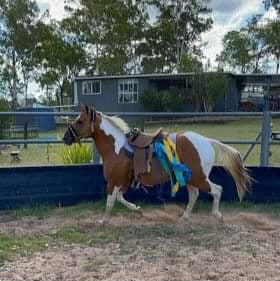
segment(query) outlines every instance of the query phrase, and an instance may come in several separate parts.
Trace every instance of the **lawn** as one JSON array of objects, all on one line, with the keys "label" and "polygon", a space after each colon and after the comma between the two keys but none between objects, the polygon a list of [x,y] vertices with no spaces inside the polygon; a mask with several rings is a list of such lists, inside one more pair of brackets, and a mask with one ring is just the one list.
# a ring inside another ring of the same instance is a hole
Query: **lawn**
[{"label": "lawn", "polygon": [[[174,131],[178,132],[191,131],[197,132],[203,135],[220,140],[228,140],[232,139],[237,140],[250,140],[254,139],[261,129],[262,121],[260,118],[245,118],[237,120],[220,123],[198,123],[171,121],[166,121],[163,123],[145,123],[145,131],[150,132],[154,131],[159,127],[163,127],[165,131],[170,132]],[[24,166],[35,165],[48,165],[63,164],[59,156],[59,152],[62,148],[63,145],[52,144],[50,145],[29,145],[27,149],[20,148],[20,156],[22,160],[18,165]],[[260,146],[258,144],[253,150],[247,160],[245,165],[259,165]],[[271,146],[271,150],[270,165],[280,165],[280,156],[279,147],[275,145],[276,146]],[[3,151],[0,157],[0,166],[10,166],[10,152],[16,148],[12,147],[7,150]],[[60,130],[42,134],[40,134],[40,138],[54,136],[52,137],[62,138],[65,128]],[[241,152],[242,156],[246,152],[250,145],[232,145]],[[273,119],[274,124],[273,131],[280,131],[280,119]]]}]

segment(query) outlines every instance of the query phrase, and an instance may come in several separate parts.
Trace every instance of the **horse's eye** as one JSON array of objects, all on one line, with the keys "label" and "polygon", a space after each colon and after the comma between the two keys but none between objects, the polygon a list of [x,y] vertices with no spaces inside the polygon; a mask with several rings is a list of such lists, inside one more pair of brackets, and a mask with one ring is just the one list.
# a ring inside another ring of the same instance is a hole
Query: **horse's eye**
[{"label": "horse's eye", "polygon": [[80,125],[83,123],[80,119],[78,122],[77,120],[77,124]]}]

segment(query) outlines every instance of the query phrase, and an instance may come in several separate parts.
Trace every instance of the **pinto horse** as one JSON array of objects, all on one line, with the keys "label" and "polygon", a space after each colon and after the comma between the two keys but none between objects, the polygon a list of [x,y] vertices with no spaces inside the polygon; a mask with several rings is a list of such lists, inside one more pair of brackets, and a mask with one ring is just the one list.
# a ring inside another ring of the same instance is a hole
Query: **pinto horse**
[{"label": "pinto horse", "polygon": [[[105,218],[109,216],[110,212],[114,205],[116,200],[132,210],[139,211],[141,208],[127,201],[123,196],[131,185],[133,178],[133,161],[125,154],[125,148],[127,145],[127,139],[126,134],[131,130],[128,126],[122,119],[105,115],[86,105],[82,105],[80,114],[68,127],[63,138],[65,144],[70,145],[75,142],[79,142],[83,138],[92,138],[101,157],[103,162],[103,170],[104,176],[107,182],[107,198]],[[189,201],[181,218],[187,218],[191,213],[199,194],[199,190],[213,195],[213,203],[212,214],[218,218],[222,217],[219,208],[220,200],[222,192],[222,186],[215,184],[209,180],[209,175],[215,162],[215,150],[221,157],[223,166],[232,176],[236,184],[238,194],[240,202],[249,189],[251,184],[251,178],[243,164],[239,152],[235,149],[216,140],[208,138],[193,132],[187,132],[169,135],[176,145],[176,149],[180,162],[188,166],[192,173],[191,179],[188,183]],[[151,169],[150,173],[140,175],[140,183],[144,186],[152,186],[166,182],[170,179],[161,167],[160,169],[155,158],[153,159],[151,165]]]}]

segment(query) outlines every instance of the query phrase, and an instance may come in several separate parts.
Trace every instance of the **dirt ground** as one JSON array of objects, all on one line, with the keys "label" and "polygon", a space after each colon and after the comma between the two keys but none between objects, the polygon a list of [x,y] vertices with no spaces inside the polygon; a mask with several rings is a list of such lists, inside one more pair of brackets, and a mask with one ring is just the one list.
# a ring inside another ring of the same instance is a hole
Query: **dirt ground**
[{"label": "dirt ground", "polygon": [[[38,235],[44,236],[51,240],[44,251],[36,252],[28,256],[17,255],[4,262],[0,268],[0,281],[90,281],[97,280],[116,281],[120,280],[125,281],[174,281],[215,280],[233,281],[244,280],[280,281],[280,219],[268,214],[229,211],[224,214],[223,221],[219,221],[208,214],[203,212],[196,213],[187,221],[178,220],[183,209],[173,206],[167,206],[165,210],[149,209],[145,210],[143,215],[126,212],[121,212],[114,215],[109,222],[104,225],[99,224],[102,214],[90,211],[83,214],[68,217],[58,215],[43,219],[29,217],[18,220],[7,220],[0,217],[0,233],[19,236]],[[66,235],[68,230],[74,234],[70,238]],[[63,235],[57,234],[63,228]]]}]

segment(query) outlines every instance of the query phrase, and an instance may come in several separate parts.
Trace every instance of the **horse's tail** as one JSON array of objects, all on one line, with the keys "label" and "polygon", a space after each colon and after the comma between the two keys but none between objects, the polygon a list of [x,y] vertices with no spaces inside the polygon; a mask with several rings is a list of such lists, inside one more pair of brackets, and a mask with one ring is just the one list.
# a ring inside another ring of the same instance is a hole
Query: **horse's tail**
[{"label": "horse's tail", "polygon": [[218,155],[222,162],[223,167],[231,174],[236,184],[237,188],[237,190],[240,201],[242,201],[243,198],[246,192],[249,192],[252,182],[252,178],[249,174],[247,169],[244,166],[241,157],[240,153],[237,150],[230,146],[222,143],[216,140],[210,139],[209,139],[211,143],[218,152]]}]

